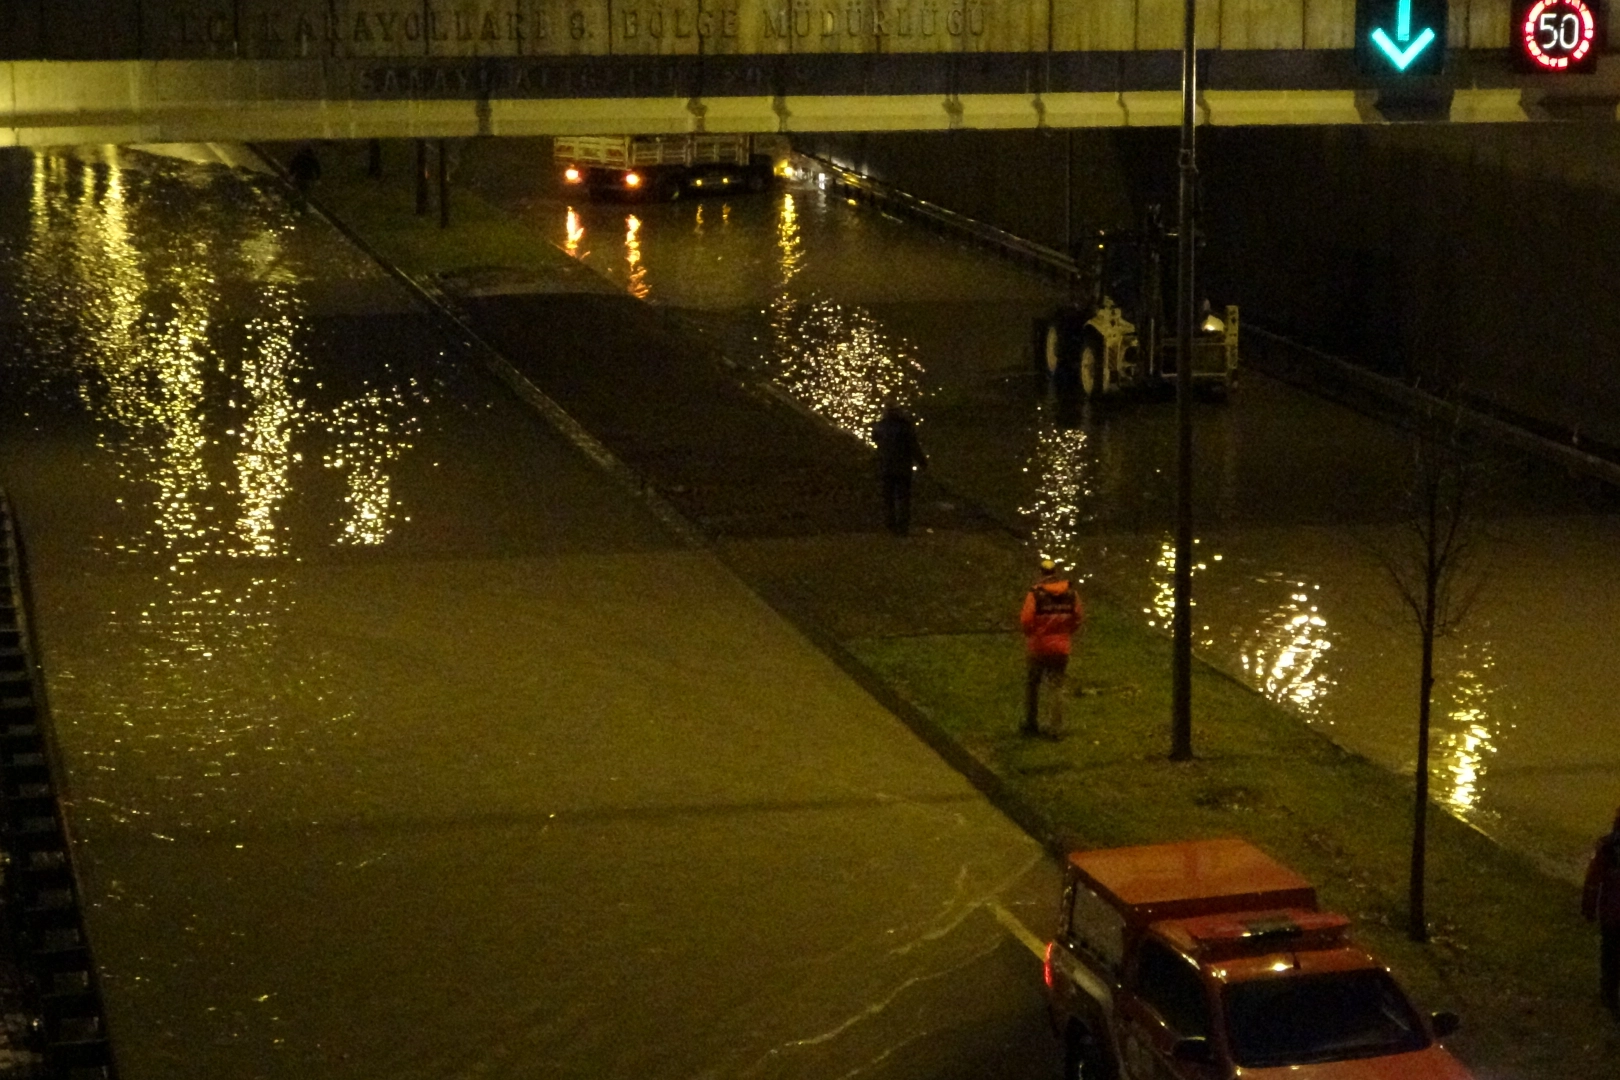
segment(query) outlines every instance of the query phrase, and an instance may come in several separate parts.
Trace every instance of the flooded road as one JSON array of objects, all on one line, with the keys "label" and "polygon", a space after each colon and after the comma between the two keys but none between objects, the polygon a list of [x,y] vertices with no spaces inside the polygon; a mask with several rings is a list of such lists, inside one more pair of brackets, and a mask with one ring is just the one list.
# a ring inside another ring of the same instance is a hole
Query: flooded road
[{"label": "flooded road", "polygon": [[686,546],[447,338],[396,284],[317,218],[292,211],[280,185],[225,166],[130,148],[0,152],[0,472],[27,542],[43,665],[66,774],[65,797],[112,1037],[125,1080],[514,1077],[881,1076],[899,1079],[1037,1074],[1055,1069],[1039,1000],[1039,962],[998,923],[987,902],[1045,866],[1038,848],[711,557]]},{"label": "flooded road", "polygon": [[[1174,405],[1163,401],[1110,401],[1063,428],[1031,390],[1028,321],[1060,299],[1054,285],[996,258],[819,190],[811,178],[766,195],[638,205],[593,203],[553,184],[541,153],[525,161],[482,189],[567,251],[638,297],[679,310],[713,330],[731,355],[852,436],[863,438],[886,398],[911,405],[941,480],[1032,533],[1041,549],[1070,558],[1086,580],[1166,627],[1171,595]],[[1385,425],[1250,372],[1230,404],[1197,404],[1195,643],[1201,654],[1358,753],[1409,775],[1416,758],[1418,638],[1378,557],[1402,535],[1400,497],[1409,481],[1410,439]],[[1479,601],[1457,635],[1440,644],[1433,751],[1435,798],[1568,878],[1578,873],[1590,838],[1604,829],[1620,797],[1620,686],[1608,660],[1620,645],[1620,517],[1614,495],[1537,463],[1510,458],[1491,462]]]}]

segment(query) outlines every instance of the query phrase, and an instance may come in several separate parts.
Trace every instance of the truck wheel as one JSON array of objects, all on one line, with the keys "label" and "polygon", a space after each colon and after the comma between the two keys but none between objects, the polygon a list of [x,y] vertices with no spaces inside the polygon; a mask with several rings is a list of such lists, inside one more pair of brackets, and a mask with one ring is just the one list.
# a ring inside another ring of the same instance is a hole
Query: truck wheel
[{"label": "truck wheel", "polygon": [[1112,1074],[1102,1050],[1088,1032],[1078,1028],[1071,1029],[1066,1041],[1064,1080],[1111,1080]]}]

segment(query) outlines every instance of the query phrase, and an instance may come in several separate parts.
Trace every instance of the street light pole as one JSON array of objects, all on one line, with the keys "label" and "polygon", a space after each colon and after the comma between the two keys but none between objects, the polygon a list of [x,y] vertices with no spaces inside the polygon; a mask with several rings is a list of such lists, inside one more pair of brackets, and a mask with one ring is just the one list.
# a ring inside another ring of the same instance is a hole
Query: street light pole
[{"label": "street light pole", "polygon": [[1194,300],[1194,212],[1196,173],[1195,134],[1196,76],[1195,28],[1196,0],[1184,0],[1184,24],[1182,70],[1182,122],[1179,164],[1179,188],[1177,242],[1178,268],[1178,339],[1176,369],[1176,411],[1178,439],[1172,644],[1172,719],[1171,760],[1182,761],[1192,759],[1191,678],[1192,468],[1192,434],[1191,413]]}]

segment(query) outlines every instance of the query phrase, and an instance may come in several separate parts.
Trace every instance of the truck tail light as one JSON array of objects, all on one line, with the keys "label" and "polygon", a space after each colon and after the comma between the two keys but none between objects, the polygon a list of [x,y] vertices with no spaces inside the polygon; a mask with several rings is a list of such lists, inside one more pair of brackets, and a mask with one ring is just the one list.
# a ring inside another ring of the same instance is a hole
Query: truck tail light
[{"label": "truck tail light", "polygon": [[567,183],[574,184],[581,182],[582,176],[581,170],[577,166],[569,165],[564,172],[564,178]]},{"label": "truck tail light", "polygon": [[1047,988],[1052,989],[1054,980],[1052,962],[1052,953],[1056,942],[1048,942],[1044,955],[1043,966],[1043,977]]},{"label": "truck tail light", "polygon": [[629,172],[625,174],[624,182],[626,187],[635,188],[640,186],[642,179],[638,173],[634,172]]}]

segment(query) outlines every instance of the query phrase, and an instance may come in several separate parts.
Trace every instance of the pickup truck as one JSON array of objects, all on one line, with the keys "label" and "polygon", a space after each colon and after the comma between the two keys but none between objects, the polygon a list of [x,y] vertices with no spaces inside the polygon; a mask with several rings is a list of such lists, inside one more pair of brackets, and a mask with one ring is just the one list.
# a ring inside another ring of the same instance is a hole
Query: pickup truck
[{"label": "pickup truck", "polygon": [[1065,1043],[1066,1076],[1072,1080],[1263,1080],[1469,1080],[1471,1074],[1436,1041],[1457,1029],[1455,1014],[1420,1015],[1386,967],[1349,940],[1347,917],[1319,909],[1314,886],[1245,840],[1230,838],[1127,848],[1078,851],[1069,855],[1057,933],[1046,949],[1045,978],[1053,1029]]}]

